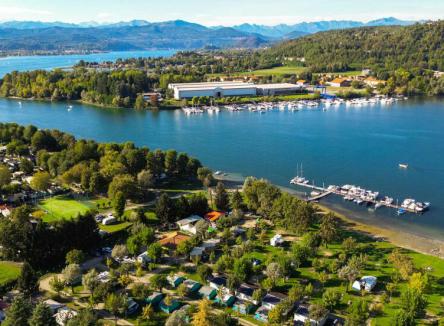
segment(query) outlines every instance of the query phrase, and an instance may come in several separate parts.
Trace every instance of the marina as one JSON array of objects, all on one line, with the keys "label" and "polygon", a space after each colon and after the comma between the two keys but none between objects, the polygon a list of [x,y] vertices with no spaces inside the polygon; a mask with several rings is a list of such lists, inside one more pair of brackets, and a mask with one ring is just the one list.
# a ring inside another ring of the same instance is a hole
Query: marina
[{"label": "marina", "polygon": [[402,100],[407,100],[407,97],[396,97],[377,96],[369,98],[362,98],[346,100],[338,98],[314,100],[298,100],[274,102],[265,102],[245,104],[239,104],[202,106],[184,107],[181,110],[187,115],[198,115],[206,113],[211,114],[218,113],[224,110],[231,112],[248,111],[263,114],[270,111],[283,111],[298,112],[302,110],[313,110],[322,109],[322,111],[327,111],[330,109],[341,107],[361,107],[379,104],[380,105],[389,105]]},{"label": "marina", "polygon": [[395,209],[398,215],[402,215],[406,213],[422,214],[428,210],[431,204],[428,202],[420,202],[414,199],[406,199],[400,204],[392,198],[387,196],[382,197],[379,192],[376,192],[362,188],[358,186],[346,184],[342,186],[330,185],[327,188],[323,187],[315,186],[314,181],[311,185],[309,180],[301,176],[297,176],[290,180],[290,184],[311,189],[310,196],[306,198],[306,201],[311,202],[319,201],[319,200],[332,194],[340,196],[346,201],[350,201],[360,205],[372,206],[376,209],[380,208],[384,206],[390,208]]}]

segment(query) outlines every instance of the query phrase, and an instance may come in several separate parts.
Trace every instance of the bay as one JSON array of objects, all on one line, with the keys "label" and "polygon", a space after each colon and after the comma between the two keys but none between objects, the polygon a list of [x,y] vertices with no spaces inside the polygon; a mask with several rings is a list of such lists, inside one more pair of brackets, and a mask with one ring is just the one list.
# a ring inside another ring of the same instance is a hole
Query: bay
[{"label": "bay", "polygon": [[[41,128],[55,128],[71,133],[77,137],[107,142],[122,142],[131,141],[140,146],[144,145],[150,148],[174,149],[186,152],[198,158],[212,169],[233,172],[243,176],[263,177],[278,185],[289,187],[289,180],[296,175],[298,165],[303,164],[304,175],[318,184],[353,184],[400,199],[411,198],[432,203],[430,211],[422,215],[409,214],[397,216],[394,210],[384,208],[374,211],[332,196],[322,202],[358,220],[380,227],[404,231],[444,241],[444,101],[437,99],[416,99],[398,102],[392,105],[379,104],[356,107],[343,106],[326,110],[306,110],[299,112],[273,111],[262,114],[251,112],[234,112],[222,111],[218,114],[207,114],[188,116],[181,111],[141,111],[99,108],[75,103],[69,112],[66,103],[32,102],[0,99],[0,121],[35,125]],[[398,168],[399,163],[410,164],[407,170]]]},{"label": "bay", "polygon": [[0,58],[0,78],[6,74],[14,70],[19,71],[26,71],[39,69],[48,70],[56,68],[69,68],[76,64],[81,60],[93,62],[115,61],[120,58],[125,59],[129,58],[148,57],[160,57],[171,56],[178,51],[172,50],[153,50],[151,51],[138,51],[112,52],[88,54],[60,55],[32,56],[13,56]]}]

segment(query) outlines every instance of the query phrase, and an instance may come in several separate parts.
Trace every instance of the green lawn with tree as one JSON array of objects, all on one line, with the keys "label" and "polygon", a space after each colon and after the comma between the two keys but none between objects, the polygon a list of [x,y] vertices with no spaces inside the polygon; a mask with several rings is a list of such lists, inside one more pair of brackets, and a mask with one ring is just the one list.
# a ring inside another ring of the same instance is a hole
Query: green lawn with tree
[{"label": "green lawn with tree", "polygon": [[20,264],[12,262],[0,261],[0,286],[2,286],[16,280],[18,278],[21,269]]}]

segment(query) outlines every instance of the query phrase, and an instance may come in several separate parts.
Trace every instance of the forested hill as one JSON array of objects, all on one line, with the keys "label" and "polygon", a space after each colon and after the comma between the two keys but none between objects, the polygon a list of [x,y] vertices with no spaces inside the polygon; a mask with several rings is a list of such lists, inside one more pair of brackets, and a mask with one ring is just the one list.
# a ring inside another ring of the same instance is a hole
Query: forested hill
[{"label": "forested hill", "polygon": [[258,47],[268,42],[266,37],[229,28],[212,29],[204,26],[183,21],[169,21],[171,22],[154,23],[143,26],[112,26],[100,28],[76,28],[55,26],[46,28],[30,29],[22,29],[0,28],[0,51],[77,51],[81,50],[116,51],[162,49],[191,49],[202,48],[206,46],[213,46],[223,48],[239,48]]},{"label": "forested hill", "polygon": [[444,21],[420,24],[404,27],[398,26],[376,27],[366,27],[323,32],[282,43],[265,52],[264,55],[279,62],[289,58],[293,60],[304,57],[306,66],[311,67],[313,71],[340,71],[347,70],[351,66],[360,68],[369,67],[379,70],[393,71],[401,67],[411,70],[419,68],[444,71]]}]

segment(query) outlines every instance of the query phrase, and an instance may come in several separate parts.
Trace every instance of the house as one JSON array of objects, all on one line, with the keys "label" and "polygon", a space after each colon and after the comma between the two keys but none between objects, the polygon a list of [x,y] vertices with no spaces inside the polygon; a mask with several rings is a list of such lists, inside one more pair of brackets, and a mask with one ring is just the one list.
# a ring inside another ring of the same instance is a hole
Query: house
[{"label": "house", "polygon": [[138,262],[144,266],[146,266],[151,262],[151,258],[149,257],[147,252],[145,251],[137,257],[137,262]]},{"label": "house", "polygon": [[139,305],[134,299],[130,298],[129,298],[127,302],[127,309],[126,311],[127,315],[134,315],[139,309]]},{"label": "house", "polygon": [[210,239],[203,241],[201,245],[199,246],[205,250],[205,252],[210,252],[216,249],[219,245],[221,241],[220,239]]},{"label": "house", "polygon": [[267,96],[271,96],[287,94],[293,94],[301,92],[301,91],[303,87],[298,85],[287,83],[275,83],[271,84],[262,84],[256,85],[257,91],[257,95]]},{"label": "house", "polygon": [[258,301],[253,299],[253,295],[254,291],[258,289],[258,287],[244,283],[239,286],[239,287],[236,291],[236,296],[238,299],[248,301],[256,305],[260,303]]},{"label": "house", "polygon": [[159,307],[163,312],[170,314],[176,310],[177,310],[180,308],[181,304],[180,302],[174,299],[171,300],[170,304],[166,304],[165,301],[165,299],[164,299],[160,302]]},{"label": "house", "polygon": [[110,273],[107,271],[106,271],[99,273],[97,276],[97,280],[102,283],[108,283],[110,280]]},{"label": "house", "polygon": [[69,320],[75,317],[78,313],[75,311],[69,308],[66,307],[61,309],[54,315],[56,321],[58,325],[63,326],[65,326]]},{"label": "house", "polygon": [[324,326],[344,326],[345,324],[345,319],[330,313],[327,318],[326,322],[325,322]]},{"label": "house", "polygon": [[317,320],[310,318],[310,307],[307,305],[300,305],[296,310],[294,314],[294,324],[296,325],[305,326],[309,322],[311,326],[323,326],[326,322],[328,317],[328,313],[327,312],[324,316]]},{"label": "house", "polygon": [[349,87],[351,84],[350,80],[343,78],[336,78],[334,79],[328,83],[330,86],[335,87]]},{"label": "house", "polygon": [[283,235],[277,234],[270,239],[270,245],[275,247],[280,246],[285,242],[282,236]]},{"label": "house", "polygon": [[283,294],[275,292],[272,292],[265,295],[262,300],[262,307],[264,307],[270,310],[271,310],[277,306],[282,301],[288,299],[286,298],[288,297]]},{"label": "house", "polygon": [[256,311],[254,317],[255,319],[264,323],[268,323],[268,314],[270,310],[263,306],[260,306]]},{"label": "house", "polygon": [[206,214],[204,215],[205,219],[209,221],[214,226],[218,219],[224,216],[226,216],[226,214],[225,212],[213,211]]},{"label": "house", "polygon": [[164,296],[162,293],[158,292],[153,292],[149,297],[145,298],[145,302],[146,304],[150,304],[153,306],[154,306],[160,303],[162,300]]},{"label": "house", "polygon": [[298,80],[296,83],[296,85],[300,86],[301,87],[307,87],[309,86],[309,82],[306,80],[300,79],[302,80]]},{"label": "house", "polygon": [[188,280],[183,281],[183,283],[187,288],[189,292],[189,293],[193,293],[198,292],[202,285],[198,282],[191,280],[188,279]]},{"label": "house", "polygon": [[218,303],[227,307],[231,307],[234,303],[236,299],[237,298],[233,295],[229,294],[225,294],[221,297],[223,298],[217,297],[216,297],[214,301],[217,303]]},{"label": "house", "polygon": [[363,68],[365,69],[362,69],[361,75],[364,76],[369,76],[372,72],[372,70],[368,68]]},{"label": "house", "polygon": [[0,205],[0,213],[5,217],[9,217],[11,214],[12,208],[10,206],[6,205]]},{"label": "house", "polygon": [[117,218],[112,215],[109,215],[109,216],[103,219],[102,221],[102,225],[111,225],[117,222]]},{"label": "house", "polygon": [[177,288],[180,284],[184,282],[185,278],[181,276],[175,275],[169,275],[168,277],[167,275],[167,280],[172,287]]},{"label": "house", "polygon": [[187,218],[177,221],[176,223],[181,231],[188,232],[192,234],[196,234],[196,223],[203,219],[202,217],[195,215],[194,215]]},{"label": "house", "polygon": [[55,314],[61,309],[66,307],[65,305],[54,300],[50,299],[46,300],[43,302],[50,308],[51,312],[53,315]]},{"label": "house", "polygon": [[205,248],[201,247],[195,247],[191,250],[190,255],[190,259],[197,257],[201,258],[205,252]]},{"label": "house", "polygon": [[370,292],[373,290],[377,283],[377,278],[373,276],[365,276],[358,280],[357,280],[353,283],[352,288],[357,291],[361,291],[366,290],[364,291]]},{"label": "house", "polygon": [[199,293],[199,294],[201,298],[205,298],[209,300],[213,300],[216,296],[217,294],[217,290],[209,286],[204,286],[200,288]]},{"label": "house", "polygon": [[237,298],[236,302],[233,305],[233,310],[243,314],[251,314],[255,310],[257,306],[251,302],[250,301],[242,300],[238,298]]},{"label": "house", "polygon": [[227,288],[227,281],[226,277],[222,276],[218,276],[211,278],[209,281],[209,286],[217,290],[221,288],[225,290],[229,290]]},{"label": "house", "polygon": [[174,250],[177,246],[179,244],[190,239],[190,236],[187,235],[180,232],[174,232],[167,235],[162,239],[157,242],[163,247]]}]

